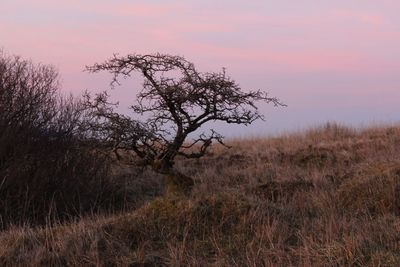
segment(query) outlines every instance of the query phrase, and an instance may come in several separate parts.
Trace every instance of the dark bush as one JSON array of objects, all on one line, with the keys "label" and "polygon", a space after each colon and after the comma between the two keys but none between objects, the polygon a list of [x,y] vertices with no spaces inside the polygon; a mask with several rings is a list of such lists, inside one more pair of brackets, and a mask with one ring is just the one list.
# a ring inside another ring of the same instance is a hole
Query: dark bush
[{"label": "dark bush", "polygon": [[111,209],[116,210],[122,208],[124,196],[117,196],[111,192],[116,185],[111,185],[109,174],[110,163],[108,159],[99,153],[83,139],[84,134],[80,132],[80,124],[84,115],[82,111],[80,101],[72,97],[65,97],[61,95],[57,71],[52,66],[34,64],[30,61],[14,56],[9,56],[0,52],[0,229],[6,227],[10,224],[40,224],[69,219],[82,214]]}]

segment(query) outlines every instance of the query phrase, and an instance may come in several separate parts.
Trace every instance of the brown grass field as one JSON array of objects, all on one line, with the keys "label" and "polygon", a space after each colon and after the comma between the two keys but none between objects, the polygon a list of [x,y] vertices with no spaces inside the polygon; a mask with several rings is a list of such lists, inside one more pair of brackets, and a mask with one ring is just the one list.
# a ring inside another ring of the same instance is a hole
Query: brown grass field
[{"label": "brown grass field", "polygon": [[328,124],[322,127],[278,137],[227,140],[232,149],[214,146],[207,157],[197,160],[178,160],[177,167],[184,173],[194,178],[196,183],[190,196],[170,192],[163,194],[155,192],[151,198],[145,190],[160,186],[161,177],[148,171],[139,174],[132,171],[126,166],[114,167],[114,172],[127,174],[130,180],[125,185],[134,196],[135,205],[128,205],[126,211],[110,214],[84,216],[71,222],[54,222],[45,226],[11,226],[0,232],[0,266],[400,266],[400,126],[376,127],[358,130],[339,126],[335,124]]}]

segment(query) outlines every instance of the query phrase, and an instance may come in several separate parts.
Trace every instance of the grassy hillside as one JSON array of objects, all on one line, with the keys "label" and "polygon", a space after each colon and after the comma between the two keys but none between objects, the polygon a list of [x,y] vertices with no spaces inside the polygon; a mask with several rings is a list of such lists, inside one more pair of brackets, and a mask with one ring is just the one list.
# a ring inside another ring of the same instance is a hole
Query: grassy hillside
[{"label": "grassy hillside", "polygon": [[[274,138],[263,138],[230,140],[231,150],[216,145],[207,157],[199,160],[180,160],[177,164],[181,171],[191,176],[197,181],[190,196],[149,194],[148,190],[161,186],[156,182],[159,177],[148,172],[138,175],[130,175],[129,190],[136,204],[126,212],[88,216],[74,222],[54,224],[44,227],[10,227],[0,232],[0,266],[7,266],[168,266],[400,266],[400,127],[377,127],[358,131],[330,124],[320,128]],[[115,173],[129,175],[130,169],[125,166],[114,166]]]}]

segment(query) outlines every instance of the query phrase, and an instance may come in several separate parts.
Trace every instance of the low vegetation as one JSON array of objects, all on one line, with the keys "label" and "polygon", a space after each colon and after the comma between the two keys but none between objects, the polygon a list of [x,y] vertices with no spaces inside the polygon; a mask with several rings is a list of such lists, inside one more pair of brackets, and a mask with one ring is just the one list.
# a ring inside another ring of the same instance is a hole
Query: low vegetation
[{"label": "low vegetation", "polygon": [[47,225],[75,219],[83,215],[116,212],[121,211],[141,203],[143,195],[141,190],[146,186],[146,192],[151,192],[152,197],[160,188],[152,177],[140,186],[129,187],[129,185],[136,182],[131,179],[132,172],[111,175],[111,159],[93,148],[99,147],[97,142],[87,140],[85,132],[81,130],[83,121],[86,116],[82,101],[71,96],[65,96],[60,93],[58,73],[52,66],[36,64],[16,56],[11,56],[0,51],[0,230],[13,225]]},{"label": "low vegetation", "polygon": [[161,177],[150,170],[138,170],[129,165],[111,165],[109,182],[113,185],[113,192],[123,191],[128,192],[124,209],[119,211],[85,214],[74,219],[33,226],[29,225],[9,225],[0,232],[0,266],[283,266],[400,266],[400,127],[379,127],[357,130],[333,124],[328,124],[322,127],[278,137],[228,140],[229,149],[221,145],[211,147],[208,155],[201,159],[176,158],[176,167],[180,172],[191,176],[195,183],[189,195],[179,194],[172,191],[161,195]]}]

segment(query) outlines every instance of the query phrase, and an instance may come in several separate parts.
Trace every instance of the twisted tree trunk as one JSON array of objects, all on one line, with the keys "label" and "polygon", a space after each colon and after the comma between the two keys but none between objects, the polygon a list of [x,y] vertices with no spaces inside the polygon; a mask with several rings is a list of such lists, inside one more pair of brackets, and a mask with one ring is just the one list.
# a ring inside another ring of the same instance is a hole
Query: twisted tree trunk
[{"label": "twisted tree trunk", "polygon": [[173,168],[173,163],[164,160],[160,160],[154,162],[152,166],[153,170],[156,172],[164,175],[165,191],[167,195],[182,195],[180,194],[189,195],[194,185],[194,179],[178,171]]}]

